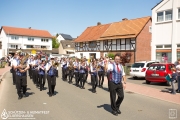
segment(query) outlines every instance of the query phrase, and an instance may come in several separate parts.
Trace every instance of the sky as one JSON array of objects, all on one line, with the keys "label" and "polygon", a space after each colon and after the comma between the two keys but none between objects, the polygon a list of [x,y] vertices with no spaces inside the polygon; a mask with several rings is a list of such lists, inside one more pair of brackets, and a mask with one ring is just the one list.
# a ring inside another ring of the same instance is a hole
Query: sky
[{"label": "sky", "polygon": [[33,29],[45,30],[49,31],[51,35],[56,35],[56,33],[62,33],[71,35],[74,38],[81,35],[84,30],[88,27],[97,25],[97,22],[101,22],[101,24],[104,24],[121,21],[124,18],[132,19],[144,17],[152,15],[151,9],[158,3],[162,0],[0,0],[0,26],[7,26],[23,28],[27,28],[31,27]]}]

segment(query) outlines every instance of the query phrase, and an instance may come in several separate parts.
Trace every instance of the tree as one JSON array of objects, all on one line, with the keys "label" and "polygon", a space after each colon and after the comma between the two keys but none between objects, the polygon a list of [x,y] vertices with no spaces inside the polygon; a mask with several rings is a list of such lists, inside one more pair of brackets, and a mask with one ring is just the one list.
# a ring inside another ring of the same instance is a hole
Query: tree
[{"label": "tree", "polygon": [[52,42],[52,48],[59,48],[60,43],[58,41],[56,37],[53,37]]},{"label": "tree", "polygon": [[57,33],[56,36],[56,38],[60,35]]},{"label": "tree", "polygon": [[132,53],[128,52],[126,52],[120,56],[121,60],[121,65],[122,63],[124,67],[125,63],[129,63],[131,59]]}]

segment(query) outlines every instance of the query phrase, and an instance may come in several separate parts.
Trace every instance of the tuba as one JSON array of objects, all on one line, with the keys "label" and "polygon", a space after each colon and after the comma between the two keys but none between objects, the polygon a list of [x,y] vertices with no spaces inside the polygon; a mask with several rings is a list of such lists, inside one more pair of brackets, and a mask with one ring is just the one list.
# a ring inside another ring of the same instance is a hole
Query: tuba
[{"label": "tuba", "polygon": [[[21,59],[20,64],[22,67],[22,69],[25,69],[27,66],[27,60],[28,62],[29,54],[27,53],[25,53],[25,56]],[[21,52],[21,54],[22,54],[22,53]]]},{"label": "tuba", "polygon": [[52,67],[54,67],[55,68],[59,66],[59,63],[54,60],[52,60],[51,63]]},{"label": "tuba", "polygon": [[74,67],[72,60],[69,64],[68,68],[69,70],[73,70],[74,68]]}]

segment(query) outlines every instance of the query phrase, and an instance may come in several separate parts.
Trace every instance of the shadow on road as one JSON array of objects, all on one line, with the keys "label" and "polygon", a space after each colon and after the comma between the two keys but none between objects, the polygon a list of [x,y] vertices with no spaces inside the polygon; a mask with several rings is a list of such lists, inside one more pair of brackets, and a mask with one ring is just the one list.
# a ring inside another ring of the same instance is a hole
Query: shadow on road
[{"label": "shadow on road", "polygon": [[98,108],[102,108],[102,107],[107,111],[111,113],[112,110],[110,105],[109,104],[106,104],[102,105],[96,107]]},{"label": "shadow on road", "polygon": [[[55,90],[53,95],[57,95],[59,93],[56,91]],[[49,95],[49,92],[46,93]]]},{"label": "shadow on road", "polygon": [[26,92],[26,97],[30,97],[28,96],[35,94],[34,92]]},{"label": "shadow on road", "polygon": [[29,88],[27,88],[27,90],[32,90]]},{"label": "shadow on road", "polygon": [[170,93],[171,93],[172,89],[170,88],[165,88],[165,90],[161,90],[161,92]]}]

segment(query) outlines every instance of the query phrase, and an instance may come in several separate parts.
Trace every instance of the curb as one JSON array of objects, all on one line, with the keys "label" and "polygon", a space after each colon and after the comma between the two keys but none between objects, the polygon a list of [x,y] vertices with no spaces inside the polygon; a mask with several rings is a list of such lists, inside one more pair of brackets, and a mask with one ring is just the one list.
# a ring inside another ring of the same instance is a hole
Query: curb
[{"label": "curb", "polygon": [[7,72],[8,72],[10,71],[8,70],[4,72],[0,77],[0,85],[3,80],[4,76]]}]

